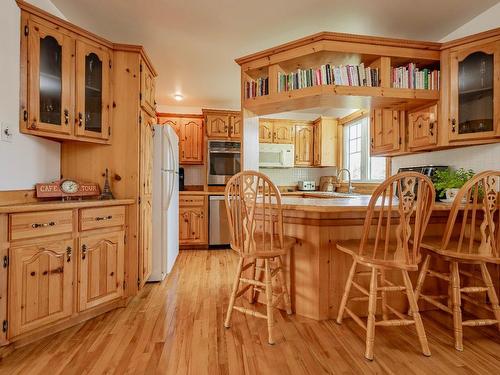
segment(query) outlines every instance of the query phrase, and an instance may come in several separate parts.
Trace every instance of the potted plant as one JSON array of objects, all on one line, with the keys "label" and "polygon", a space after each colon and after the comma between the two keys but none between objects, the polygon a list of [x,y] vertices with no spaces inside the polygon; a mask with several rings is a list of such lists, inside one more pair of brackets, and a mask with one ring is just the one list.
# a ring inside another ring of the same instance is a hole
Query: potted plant
[{"label": "potted plant", "polygon": [[433,182],[437,193],[440,198],[446,198],[446,200],[450,202],[454,200],[460,188],[470,179],[474,176],[474,172],[472,169],[466,170],[462,168],[455,170],[449,169],[440,170],[436,171],[433,177]]}]

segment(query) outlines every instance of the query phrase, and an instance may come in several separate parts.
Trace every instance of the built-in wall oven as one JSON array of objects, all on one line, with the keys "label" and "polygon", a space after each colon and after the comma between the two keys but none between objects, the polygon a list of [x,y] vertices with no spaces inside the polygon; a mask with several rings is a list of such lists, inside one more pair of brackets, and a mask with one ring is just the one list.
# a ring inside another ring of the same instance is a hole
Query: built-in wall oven
[{"label": "built-in wall oven", "polygon": [[208,185],[225,185],[232,176],[240,172],[241,168],[241,143],[232,141],[208,141],[208,174],[207,179]]}]

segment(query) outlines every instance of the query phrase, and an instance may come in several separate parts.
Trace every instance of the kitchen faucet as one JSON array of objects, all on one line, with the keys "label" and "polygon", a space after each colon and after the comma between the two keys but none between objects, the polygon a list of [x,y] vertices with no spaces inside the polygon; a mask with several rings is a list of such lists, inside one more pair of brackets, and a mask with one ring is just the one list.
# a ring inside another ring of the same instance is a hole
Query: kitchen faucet
[{"label": "kitchen faucet", "polygon": [[337,173],[337,180],[339,180],[339,175],[340,177],[343,171],[347,172],[348,176],[348,193],[350,194],[352,193],[352,189],[351,174],[349,170],[350,169],[345,168],[341,168]]}]

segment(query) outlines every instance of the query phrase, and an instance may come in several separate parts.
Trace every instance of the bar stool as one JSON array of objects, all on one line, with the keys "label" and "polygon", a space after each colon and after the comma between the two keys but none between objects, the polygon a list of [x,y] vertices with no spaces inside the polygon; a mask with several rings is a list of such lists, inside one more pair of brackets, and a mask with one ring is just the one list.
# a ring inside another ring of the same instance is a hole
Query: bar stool
[{"label": "bar stool", "polygon": [[[229,328],[233,310],[267,320],[268,330],[268,344],[274,344],[273,331],[274,322],[273,313],[273,308],[283,301],[288,314],[292,314],[290,298],[286,286],[282,257],[286,256],[295,243],[295,239],[283,235],[283,222],[280,192],[267,176],[261,173],[253,171],[245,171],[237,174],[228,181],[225,191],[225,200],[231,236],[231,248],[239,254],[239,260],[231,294],[224,327]],[[236,298],[243,295],[248,291],[251,296],[251,302],[254,303],[259,293],[265,293],[267,309],[266,315],[254,310],[235,305]],[[280,291],[274,292],[272,282],[277,275]],[[249,278],[241,275],[248,268],[254,277]],[[240,283],[246,284],[240,291]],[[264,281],[260,280],[264,272]]]},{"label": "bar stool", "polygon": [[[415,292],[417,299],[422,299],[428,302],[453,316],[455,347],[458,351],[463,351],[463,326],[480,326],[497,324],[500,331],[500,308],[497,294],[486,264],[500,264],[500,210],[499,212],[500,171],[486,171],[476,175],[461,188],[453,202],[443,236],[435,237],[426,237],[423,241],[421,246],[428,251],[419,275]],[[424,295],[422,290],[426,276],[434,277],[448,282],[450,287],[448,295],[440,296]],[[479,308],[483,308],[494,316],[494,319],[480,319],[462,320],[461,305],[462,299]],[[437,257],[449,262],[449,274],[430,269],[430,262],[431,256]],[[461,275],[470,281],[482,282],[483,286],[461,286]],[[472,297],[468,294],[482,294],[486,292],[490,303],[486,305],[486,299],[480,300]],[[467,265],[473,270],[459,269],[459,265]],[[442,298],[448,298],[448,305],[438,301]],[[480,270],[481,276],[475,274],[476,265]]]},{"label": "bar stool", "polygon": [[[351,255],[353,260],[338,313],[337,322],[341,325],[345,311],[359,325],[366,330],[366,342],[365,357],[372,361],[376,326],[401,326],[415,324],[418,337],[424,355],[431,356],[424,328],[408,271],[417,271],[420,260],[420,243],[430,217],[435,197],[434,187],[430,179],[422,174],[414,172],[403,172],[387,179],[375,190],[369,202],[361,239],[337,242],[337,249]],[[406,293],[412,316],[408,317],[388,304],[388,292],[401,292]],[[347,306],[349,301],[368,301],[368,315],[366,323]],[[386,271],[401,271],[404,285],[398,285],[386,279]],[[355,277],[370,276],[369,291],[355,280]],[[352,285],[365,296],[349,299]],[[376,321],[377,301],[381,298],[382,320]],[[358,265],[370,268],[368,272],[356,272]],[[395,315],[395,319],[389,319],[389,313]],[[380,291],[382,297],[377,297]]]}]

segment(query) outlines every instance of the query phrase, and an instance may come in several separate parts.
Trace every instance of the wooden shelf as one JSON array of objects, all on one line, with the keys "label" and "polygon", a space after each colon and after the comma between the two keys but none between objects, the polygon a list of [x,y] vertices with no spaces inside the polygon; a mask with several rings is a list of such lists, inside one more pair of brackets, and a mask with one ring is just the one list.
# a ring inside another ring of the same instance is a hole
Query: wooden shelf
[{"label": "wooden shelf", "polygon": [[388,107],[400,109],[411,109],[439,100],[439,91],[435,90],[409,89],[378,87],[343,86],[329,85],[324,85],[322,86],[314,86],[301,89],[278,93],[244,100],[243,105],[246,108],[259,115],[278,113],[300,109],[328,106],[339,108],[381,108]]}]

